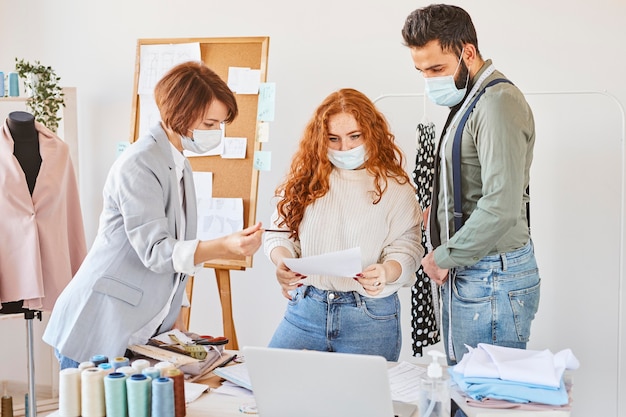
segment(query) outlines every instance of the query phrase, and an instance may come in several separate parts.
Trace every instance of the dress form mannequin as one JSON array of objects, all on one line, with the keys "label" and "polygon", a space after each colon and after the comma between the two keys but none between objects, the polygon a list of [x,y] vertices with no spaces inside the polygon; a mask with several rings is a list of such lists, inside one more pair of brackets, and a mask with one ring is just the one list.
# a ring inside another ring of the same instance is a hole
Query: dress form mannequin
[{"label": "dress form mannequin", "polygon": [[[32,195],[39,170],[42,161],[39,150],[39,146],[38,133],[35,127],[35,120],[32,114],[22,111],[16,111],[10,113],[7,118],[7,124],[14,141],[14,155],[20,164],[25,174],[30,194]],[[8,314],[25,311],[23,308],[23,301],[14,301],[10,302],[2,303],[1,314]]]},{"label": "dress form mannequin", "polygon": [[35,127],[35,120],[32,114],[22,111],[16,111],[9,114],[7,120],[7,124],[14,141],[14,155],[19,162],[25,174],[30,194],[32,195],[39,170],[42,161],[39,150],[39,146],[38,133]]}]

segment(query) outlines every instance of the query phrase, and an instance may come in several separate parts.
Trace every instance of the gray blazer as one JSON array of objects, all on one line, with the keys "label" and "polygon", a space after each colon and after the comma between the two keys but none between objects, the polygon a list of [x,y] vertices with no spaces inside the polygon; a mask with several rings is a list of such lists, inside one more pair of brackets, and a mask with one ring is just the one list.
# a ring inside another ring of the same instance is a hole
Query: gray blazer
[{"label": "gray blazer", "polygon": [[[124,355],[130,337],[158,314],[166,304],[177,280],[182,279],[172,302],[170,312],[160,327],[159,332],[170,330],[179,314],[187,276],[176,272],[173,267],[172,256],[177,237],[177,225],[181,218],[177,178],[169,141],[162,127],[158,124],[121,154],[111,168],[103,190],[103,205],[97,237],[79,270],[58,298],[43,336],[44,341],[60,351],[62,355],[79,362],[88,361],[94,354],[102,354],[111,358]],[[190,164],[186,161],[184,173],[187,240],[195,238],[197,217],[195,192]]]}]

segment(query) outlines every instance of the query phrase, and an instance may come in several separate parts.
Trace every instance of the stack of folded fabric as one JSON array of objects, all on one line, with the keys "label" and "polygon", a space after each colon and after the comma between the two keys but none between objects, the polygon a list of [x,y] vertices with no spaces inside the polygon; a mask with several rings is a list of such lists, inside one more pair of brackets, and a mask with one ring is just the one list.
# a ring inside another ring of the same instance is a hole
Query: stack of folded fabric
[{"label": "stack of folded fabric", "polygon": [[476,401],[484,402],[489,400],[496,401],[503,401],[511,403],[544,405],[556,407],[567,406],[570,400],[564,378],[564,371],[578,369],[579,363],[569,348],[553,354],[548,350],[540,351],[510,348],[484,344],[478,344],[477,348],[468,347],[469,352],[465,354],[460,362],[448,370],[452,379],[467,396]]}]

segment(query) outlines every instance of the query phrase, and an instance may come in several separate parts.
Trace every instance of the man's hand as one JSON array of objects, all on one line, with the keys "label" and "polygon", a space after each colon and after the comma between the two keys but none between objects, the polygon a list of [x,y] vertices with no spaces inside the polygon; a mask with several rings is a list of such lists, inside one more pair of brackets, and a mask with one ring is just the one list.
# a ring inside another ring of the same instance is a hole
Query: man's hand
[{"label": "man's hand", "polygon": [[439,285],[443,285],[448,279],[448,274],[449,270],[440,268],[435,262],[434,257],[434,252],[431,252],[424,256],[421,262],[424,271],[428,276],[432,280]]}]

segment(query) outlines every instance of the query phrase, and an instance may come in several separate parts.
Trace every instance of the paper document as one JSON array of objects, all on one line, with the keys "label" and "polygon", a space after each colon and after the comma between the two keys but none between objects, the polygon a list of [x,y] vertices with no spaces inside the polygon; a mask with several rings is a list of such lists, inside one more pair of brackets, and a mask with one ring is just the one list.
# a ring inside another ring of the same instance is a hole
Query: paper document
[{"label": "paper document", "polygon": [[361,260],[361,252],[360,247],[350,249],[341,251],[331,252],[321,255],[299,258],[284,258],[284,264],[293,271],[306,275],[326,275],[342,277],[353,277],[362,271]]}]

